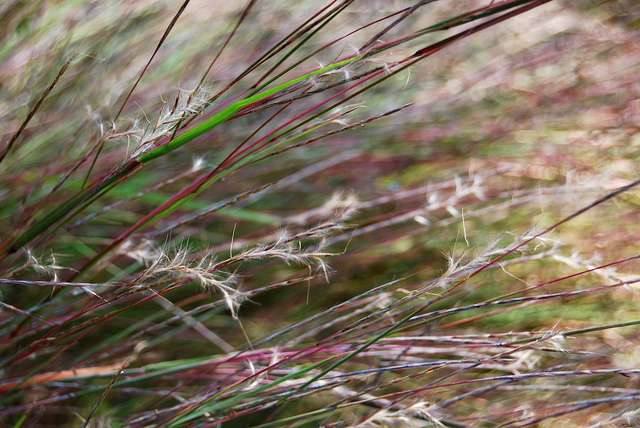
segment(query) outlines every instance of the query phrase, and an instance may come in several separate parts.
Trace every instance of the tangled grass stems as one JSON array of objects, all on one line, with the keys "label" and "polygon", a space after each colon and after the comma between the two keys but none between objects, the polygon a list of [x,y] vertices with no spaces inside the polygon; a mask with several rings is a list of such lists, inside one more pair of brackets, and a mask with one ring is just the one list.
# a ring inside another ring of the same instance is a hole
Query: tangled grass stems
[{"label": "tangled grass stems", "polygon": [[11,426],[458,426],[619,426],[637,419],[637,214],[637,80],[638,36],[632,1],[614,0],[598,3],[543,0],[369,2],[352,0],[216,3],[102,2],[63,0],[55,4],[10,1],[1,6],[0,121],[4,130],[0,168],[0,424]]}]

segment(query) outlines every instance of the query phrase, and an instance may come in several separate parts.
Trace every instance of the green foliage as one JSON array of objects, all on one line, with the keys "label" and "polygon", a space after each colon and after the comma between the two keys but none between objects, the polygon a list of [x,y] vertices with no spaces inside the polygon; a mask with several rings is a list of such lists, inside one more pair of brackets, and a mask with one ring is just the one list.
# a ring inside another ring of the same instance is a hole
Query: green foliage
[{"label": "green foliage", "polygon": [[71,0],[53,2],[10,0],[0,5],[0,339],[0,425],[18,427],[67,426],[379,427],[384,426],[579,426],[636,424],[638,312],[636,299],[639,115],[637,16],[633,1],[581,2],[549,0],[361,2],[357,1],[140,2]]}]

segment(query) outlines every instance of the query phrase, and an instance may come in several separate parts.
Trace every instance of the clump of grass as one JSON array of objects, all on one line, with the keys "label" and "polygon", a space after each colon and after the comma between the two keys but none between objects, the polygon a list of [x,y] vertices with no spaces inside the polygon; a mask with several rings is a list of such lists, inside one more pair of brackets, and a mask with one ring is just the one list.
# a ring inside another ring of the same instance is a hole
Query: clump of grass
[{"label": "clump of grass", "polygon": [[0,7],[0,78],[0,255],[1,421],[6,426],[355,426],[624,426],[637,419],[637,325],[637,202],[638,28],[631,3],[609,1],[599,5],[551,0],[369,2],[334,0],[323,2],[183,2],[8,2]]}]

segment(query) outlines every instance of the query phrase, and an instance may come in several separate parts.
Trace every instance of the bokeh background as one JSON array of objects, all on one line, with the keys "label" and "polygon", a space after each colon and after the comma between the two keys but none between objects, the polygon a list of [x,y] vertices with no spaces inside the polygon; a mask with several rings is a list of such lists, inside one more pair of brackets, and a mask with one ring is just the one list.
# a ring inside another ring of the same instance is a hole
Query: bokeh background
[{"label": "bokeh background", "polygon": [[[7,426],[240,426],[484,426],[635,426],[640,392],[637,269],[640,194],[633,188],[530,240],[539,232],[638,178],[640,139],[640,7],[633,1],[566,1],[554,0],[463,39],[393,75],[395,63],[423,47],[476,25],[477,21],[426,34],[305,82],[268,103],[258,104],[150,165],[19,250],[3,257],[0,318],[2,371],[0,416]],[[210,70],[202,77],[248,5],[243,2],[189,1],[119,115],[118,110],[182,3],[170,1],[5,1],[0,5],[0,131],[5,145],[52,81],[58,80],[0,165],[0,239],[9,242],[90,183],[105,176],[148,145],[164,143],[252,90],[296,41],[212,102],[212,97],[246,70],[260,55],[324,7],[347,6],[281,63],[278,83],[355,54],[399,14],[350,35],[357,28],[420,3],[413,1],[256,1]],[[275,142],[273,155],[232,171],[139,229],[88,269],[85,264],[129,227],[218,163],[246,138],[258,139],[373,69],[386,68],[390,78],[306,124],[291,139]],[[374,43],[385,43],[467,12],[510,2],[438,1],[423,5]],[[325,374],[321,371],[427,303],[426,309]],[[326,359],[324,364],[289,379],[285,377]],[[523,301],[494,302],[516,296]]]}]

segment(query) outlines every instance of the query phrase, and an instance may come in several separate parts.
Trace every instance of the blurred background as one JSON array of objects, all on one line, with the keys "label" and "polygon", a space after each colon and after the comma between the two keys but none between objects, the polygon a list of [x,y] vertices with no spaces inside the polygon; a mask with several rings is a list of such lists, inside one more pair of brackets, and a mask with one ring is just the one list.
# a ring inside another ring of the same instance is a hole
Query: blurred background
[{"label": "blurred background", "polygon": [[[633,1],[566,1],[554,0],[466,37],[396,74],[397,62],[426,46],[475,26],[476,20],[425,34],[306,81],[267,103],[258,103],[179,149],[160,158],[1,262],[2,400],[0,415],[8,426],[169,426],[208,397],[253,390],[323,358],[341,358],[435,297],[426,322],[413,319],[325,376],[324,384],[282,383],[271,394],[301,387],[291,404],[266,406],[261,390],[248,403],[179,422],[188,426],[253,426],[285,419],[279,426],[430,426],[437,420],[452,426],[636,426],[638,375],[622,372],[639,369],[638,327],[605,328],[574,336],[561,333],[638,320],[637,267],[640,193],[632,188],[528,242],[537,233],[637,178],[640,149],[640,6]],[[366,54],[366,45],[391,42],[461,14],[496,6],[491,1],[302,1],[236,2],[197,0],[189,2],[155,55],[154,50],[182,3],[172,1],[5,1],[0,4],[0,131],[4,149],[43,93],[47,94],[0,166],[0,238],[7,243],[51,213],[52,209],[150,146],[164,144],[267,81],[279,76],[269,87],[349,56]],[[265,158],[233,170],[137,230],[94,265],[85,265],[124,231],[226,157],[244,139],[258,139],[330,96],[340,98],[344,85],[385,68],[387,79],[308,122],[288,140],[275,142]],[[295,40],[275,58],[243,75],[257,58],[319,11],[348,5],[286,57]],[[311,349],[324,343],[321,355],[299,355],[256,378],[259,370],[299,350]],[[378,38],[379,31],[418,3],[425,3]],[[151,63],[121,110],[124,98],[153,54]],[[593,376],[551,374],[578,370],[604,370]],[[334,384],[347,371],[374,370]],[[491,306],[488,301],[517,296],[524,300]],[[475,304],[481,306],[445,314],[438,312]],[[79,283],[56,291],[54,282]],[[548,373],[520,380],[521,373]],[[495,376],[493,381],[474,383],[474,379]],[[474,272],[497,256],[500,261]],[[242,356],[219,361],[244,349]],[[451,386],[419,390],[440,383]]]}]

